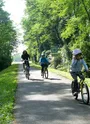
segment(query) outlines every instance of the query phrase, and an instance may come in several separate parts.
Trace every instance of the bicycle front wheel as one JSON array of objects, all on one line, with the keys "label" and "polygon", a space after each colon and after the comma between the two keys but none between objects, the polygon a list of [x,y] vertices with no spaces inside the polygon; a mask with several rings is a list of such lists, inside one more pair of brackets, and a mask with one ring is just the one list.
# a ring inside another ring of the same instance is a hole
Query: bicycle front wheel
[{"label": "bicycle front wheel", "polygon": [[30,77],[29,71],[30,70],[26,70],[26,77],[29,81],[29,75]]},{"label": "bicycle front wheel", "polygon": [[81,92],[82,99],[85,104],[88,104],[89,102],[89,90],[87,84],[84,83],[82,87]]}]

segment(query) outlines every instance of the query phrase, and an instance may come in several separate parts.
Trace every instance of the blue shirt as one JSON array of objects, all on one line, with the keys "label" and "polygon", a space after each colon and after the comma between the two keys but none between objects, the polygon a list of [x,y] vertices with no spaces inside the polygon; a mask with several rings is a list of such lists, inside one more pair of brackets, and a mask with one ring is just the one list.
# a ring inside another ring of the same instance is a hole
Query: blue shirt
[{"label": "blue shirt", "polygon": [[72,59],[72,62],[70,68],[70,72],[80,72],[81,71],[83,66],[84,66],[85,70],[88,70],[88,67],[85,61],[83,60],[85,59],[75,60],[77,59]]},{"label": "blue shirt", "polygon": [[49,62],[48,59],[44,57],[41,57],[39,61],[41,65],[43,64],[47,64],[48,66]]}]

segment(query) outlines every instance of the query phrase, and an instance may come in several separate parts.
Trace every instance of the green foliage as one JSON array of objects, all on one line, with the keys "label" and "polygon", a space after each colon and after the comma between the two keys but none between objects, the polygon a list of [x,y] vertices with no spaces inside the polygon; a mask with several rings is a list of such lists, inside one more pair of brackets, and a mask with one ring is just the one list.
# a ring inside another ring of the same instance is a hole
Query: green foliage
[{"label": "green foliage", "polygon": [[13,114],[11,113],[13,113],[13,109],[15,94],[16,89],[17,85],[17,77],[18,65],[14,65],[10,66],[10,67],[6,69],[1,72],[0,73],[0,124],[8,124],[12,123],[13,118]]},{"label": "green foliage", "polygon": [[51,54],[51,50],[47,50],[45,53],[47,57]]},{"label": "green foliage", "polygon": [[86,61],[90,68],[90,49],[89,51],[90,47],[90,42],[85,42],[87,41],[83,42],[82,41],[81,48],[82,52],[84,57]]},{"label": "green foliage", "polygon": [[[27,40],[30,44],[34,45],[35,41],[36,43],[36,47],[38,47],[37,52],[41,53],[44,50],[49,50],[51,46],[55,44],[59,44],[60,40],[59,32],[58,31],[59,20],[59,16],[58,14],[56,18],[55,15],[57,12],[58,11],[54,12],[56,10],[53,7],[53,1],[49,0],[50,1],[46,0],[32,0],[34,1],[30,0],[27,0],[26,3],[27,3],[26,6],[26,11],[25,15],[27,15],[23,20],[23,26],[25,30],[26,34],[25,32],[25,36],[24,38],[29,40]],[[29,49],[31,49],[31,45],[29,45]],[[57,3],[54,0],[55,4]],[[55,5],[54,7],[56,7]],[[32,51],[34,51],[33,49]]]},{"label": "green foliage", "polygon": [[[72,50],[77,47],[83,49],[83,48],[81,47],[87,46],[87,49],[89,45],[88,42],[90,42],[90,6],[90,0],[84,1],[86,0],[72,0],[74,1],[68,0],[52,0],[54,1],[48,0],[26,0],[26,9],[25,16],[23,19],[22,24],[24,28],[25,32],[24,38],[27,42],[30,53],[33,56],[36,52],[38,56],[42,53],[42,51],[52,50],[52,47],[58,46],[59,49],[60,47],[60,52],[62,56],[62,62],[67,65],[71,59],[71,54],[70,50]],[[86,56],[86,60],[89,61],[89,57],[87,56],[85,51],[83,50],[83,52]],[[67,47],[64,46],[67,45]]]},{"label": "green foliage", "polygon": [[81,23],[80,22],[79,18],[74,17],[70,17],[72,18],[68,20],[66,26],[61,35],[62,37],[66,39],[74,34],[77,28],[77,23]]},{"label": "green foliage", "polygon": [[[90,42],[85,41],[81,42],[79,41],[78,43],[78,41],[75,43],[74,44],[71,48],[72,50],[76,48],[80,48],[82,52],[85,59],[89,65],[90,67],[90,51],[89,50],[90,46]],[[87,55],[87,53],[88,53],[88,54]]]},{"label": "green foliage", "polygon": [[55,54],[54,58],[54,68],[57,68],[58,65],[61,64],[62,60],[60,53],[58,54],[56,55],[55,53],[54,56]]},{"label": "green foliage", "polygon": [[11,53],[13,49],[14,45],[15,47],[16,41],[16,32],[13,26],[12,22],[9,17],[9,14],[5,11],[3,9],[3,3],[4,2],[0,1],[0,66],[1,64],[0,69],[1,70],[7,67],[11,64],[12,59],[11,58]]}]

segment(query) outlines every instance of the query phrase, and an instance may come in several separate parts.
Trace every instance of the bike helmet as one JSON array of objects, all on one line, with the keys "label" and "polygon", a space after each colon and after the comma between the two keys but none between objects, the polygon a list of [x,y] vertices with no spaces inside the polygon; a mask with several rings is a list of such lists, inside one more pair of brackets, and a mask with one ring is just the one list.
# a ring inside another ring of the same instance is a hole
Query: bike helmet
[{"label": "bike helmet", "polygon": [[80,49],[76,49],[74,50],[73,50],[72,54],[75,55],[81,54],[82,53]]},{"label": "bike helmet", "polygon": [[41,56],[45,56],[44,52],[43,54],[42,52]]}]

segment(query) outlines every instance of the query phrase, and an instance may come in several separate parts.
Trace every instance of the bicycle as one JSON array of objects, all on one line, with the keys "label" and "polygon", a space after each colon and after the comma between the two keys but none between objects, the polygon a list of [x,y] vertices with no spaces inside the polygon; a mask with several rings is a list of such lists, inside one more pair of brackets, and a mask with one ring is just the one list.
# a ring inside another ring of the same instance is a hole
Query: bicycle
[{"label": "bicycle", "polygon": [[[89,89],[87,84],[85,80],[86,79],[80,79],[80,81],[78,83],[78,92],[74,95],[76,96],[74,96],[77,101],[79,93],[81,93],[82,100],[84,104],[88,104],[89,102]],[[72,94],[74,93],[74,89],[75,85],[74,87],[74,82],[72,81],[71,86]],[[82,71],[82,73],[83,73],[83,72]]]},{"label": "bicycle", "polygon": [[48,79],[48,67],[44,67],[42,74],[42,77],[46,79]]},{"label": "bicycle", "polygon": [[30,68],[28,64],[28,60],[24,60],[24,70],[26,78],[29,80],[30,72],[29,74]]}]

